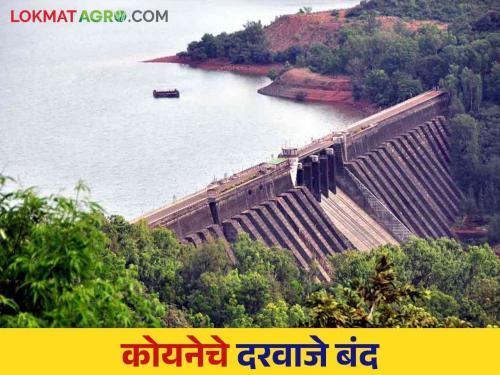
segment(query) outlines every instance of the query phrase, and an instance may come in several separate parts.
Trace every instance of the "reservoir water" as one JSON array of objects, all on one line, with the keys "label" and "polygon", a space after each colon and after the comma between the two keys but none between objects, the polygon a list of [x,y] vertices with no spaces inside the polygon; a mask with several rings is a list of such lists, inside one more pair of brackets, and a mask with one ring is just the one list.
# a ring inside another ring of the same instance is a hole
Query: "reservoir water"
[{"label": "reservoir water", "polygon": [[[197,0],[162,1],[158,0],[106,0],[54,1],[27,0],[23,1],[1,0],[0,8],[0,173],[14,177],[25,187],[36,186],[41,193],[74,194],[72,189],[81,178],[90,186],[93,198],[111,214],[120,214],[130,219],[171,201],[174,195],[180,197],[204,187],[214,179],[243,169],[276,155],[284,144],[302,145],[335,129],[341,129],[360,118],[362,114],[350,108],[329,105],[305,104],[260,95],[255,91],[270,82],[268,78],[245,76],[227,72],[209,72],[172,64],[143,64],[143,60],[173,54],[185,48],[188,42],[199,38],[206,32],[238,31],[247,20],[260,20],[267,25],[278,15],[293,13],[303,6],[313,6],[313,11],[354,6],[359,1]],[[59,24],[12,24],[8,22],[10,9],[81,9],[169,10],[169,23]],[[181,100],[154,100],[151,92],[155,89],[179,88]]]}]

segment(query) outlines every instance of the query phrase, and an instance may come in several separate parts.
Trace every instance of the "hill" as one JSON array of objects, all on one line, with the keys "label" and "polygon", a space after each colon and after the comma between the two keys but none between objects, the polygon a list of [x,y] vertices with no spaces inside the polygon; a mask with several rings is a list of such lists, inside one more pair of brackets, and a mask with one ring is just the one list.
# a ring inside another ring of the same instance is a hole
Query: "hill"
[{"label": "hill", "polygon": [[[304,14],[285,15],[277,18],[274,22],[264,28],[264,34],[268,49],[273,52],[282,52],[294,46],[306,47],[315,44],[325,44],[333,47],[336,46],[336,35],[344,26],[359,23],[359,21],[351,18],[346,18],[348,10],[326,11]],[[396,16],[377,16],[376,18],[382,29],[386,31],[393,31],[395,26],[399,24],[411,31],[415,31],[425,26],[431,25],[435,25],[442,30],[447,28],[446,24],[438,21],[428,20],[404,20]]]}]

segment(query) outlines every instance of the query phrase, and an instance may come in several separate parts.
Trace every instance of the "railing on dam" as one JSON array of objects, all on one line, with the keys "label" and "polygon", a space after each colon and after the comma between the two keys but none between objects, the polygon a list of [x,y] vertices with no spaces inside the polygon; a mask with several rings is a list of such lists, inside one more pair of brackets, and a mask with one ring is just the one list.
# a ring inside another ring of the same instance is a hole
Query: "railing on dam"
[{"label": "railing on dam", "polygon": [[374,114],[370,116],[358,121],[339,133],[339,131],[333,132],[321,138],[314,140],[309,144],[298,149],[299,158],[303,158],[316,153],[323,149],[328,147],[337,141],[348,141],[348,138],[360,138],[371,129],[376,128],[391,120],[395,117],[399,116],[407,112],[429,104],[433,104],[437,98],[447,103],[447,93],[437,90],[432,90],[414,97],[408,100]]},{"label": "railing on dam", "polygon": [[377,222],[382,223],[385,228],[392,234],[397,241],[402,242],[406,242],[412,234],[410,230],[381,202],[378,198],[347,169],[346,170],[345,177],[349,179],[352,184],[356,187],[373,213],[376,218]]}]

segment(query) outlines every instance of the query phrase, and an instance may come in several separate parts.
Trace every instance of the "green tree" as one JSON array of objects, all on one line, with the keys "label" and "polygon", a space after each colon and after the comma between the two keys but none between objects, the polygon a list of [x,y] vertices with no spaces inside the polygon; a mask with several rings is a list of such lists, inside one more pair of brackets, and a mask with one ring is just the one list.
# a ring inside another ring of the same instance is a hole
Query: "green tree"
[{"label": "green tree", "polygon": [[428,87],[433,87],[437,85],[441,79],[447,75],[449,67],[446,61],[441,57],[437,55],[433,55],[429,56],[426,56],[416,61],[416,71],[418,76],[422,81],[423,84]]},{"label": "green tree", "polygon": [[406,73],[399,72],[395,72],[392,77],[393,89],[392,87],[393,97],[391,101],[400,102],[404,101],[419,94],[423,92],[423,88],[421,83],[419,79],[414,79],[410,74]]},{"label": "green tree", "polygon": [[332,49],[327,46],[323,44],[315,44],[309,49],[307,53],[306,64],[310,66],[313,71],[322,73],[323,74],[338,74],[342,69],[342,62],[340,58]]},{"label": "green tree", "polygon": [[450,150],[453,173],[459,183],[464,191],[468,191],[469,188],[475,188],[477,184],[476,173],[478,169],[479,157],[479,133],[480,131],[478,122],[472,117],[466,114],[461,114],[454,117],[450,120],[451,141]]},{"label": "green tree", "polygon": [[476,326],[484,326],[498,323],[498,318],[492,306],[498,304],[493,296],[500,290],[498,286],[500,271],[500,261],[488,246],[472,246],[465,250],[461,244],[453,240],[443,239],[432,241],[416,238],[401,246],[386,246],[373,250],[369,253],[351,252],[335,255],[330,262],[335,285],[326,289],[338,308],[336,314],[340,312],[349,313],[356,304],[350,301],[348,295],[359,295],[359,290],[370,284],[380,258],[386,256],[394,271],[394,285],[398,287],[410,285],[421,290],[428,290],[424,297],[413,300],[411,304],[430,313],[443,325],[456,324],[456,318],[447,322],[447,317],[455,316]]},{"label": "green tree", "polygon": [[173,232],[164,228],[150,229],[144,221],[136,224],[131,224],[121,217],[112,215],[103,225],[104,232],[110,240],[109,248],[124,260],[125,266],[129,268],[133,267],[137,269],[139,280],[146,286],[147,290],[157,292],[162,303],[172,304],[180,301],[183,281],[180,274],[182,264],[180,260],[181,254],[181,247]]},{"label": "green tree", "polygon": [[107,237],[101,231],[103,219],[102,212],[96,204],[80,197],[86,189],[80,184],[76,200],[56,196],[38,197],[32,189],[6,190],[6,178],[0,176],[0,326],[23,327],[110,327],[159,326],[165,310],[154,295],[148,294],[138,280],[136,268],[125,268],[125,262],[107,249]]},{"label": "green tree", "polygon": [[241,281],[240,276],[236,271],[232,271],[225,275],[212,272],[204,272],[199,279],[196,288],[191,291],[188,298],[188,306],[194,312],[199,312],[210,317],[215,326],[220,327],[226,326],[236,319],[240,320],[247,315],[243,303],[239,303],[237,299],[238,294],[241,289]]},{"label": "green tree", "polygon": [[289,314],[288,316],[289,309],[285,301],[280,300],[276,303],[270,303],[265,306],[259,313],[256,317],[256,323],[259,327],[264,328],[285,328],[289,327]]},{"label": "green tree", "polygon": [[486,92],[487,98],[493,102],[500,103],[500,63],[495,63],[491,69],[491,73],[487,76],[486,81]]},{"label": "green tree", "polygon": [[422,28],[417,31],[417,41],[420,53],[423,55],[437,55],[440,50],[444,47],[446,41],[445,36],[435,25],[430,26],[426,26]]},{"label": "green tree", "polygon": [[368,282],[355,289],[346,288],[338,289],[335,296],[329,295],[324,291],[312,295],[309,300],[309,305],[311,309],[311,326],[316,327],[414,327],[437,327],[443,324],[439,320],[424,309],[415,305],[418,300],[424,298],[426,292],[417,289],[410,285],[400,285],[397,281],[393,266],[385,254],[377,259],[374,272]]},{"label": "green tree", "polygon": [[298,14],[311,14],[312,12],[312,7],[308,6],[303,6],[305,7],[300,8]]},{"label": "green tree", "polygon": [[500,243],[500,215],[494,215],[491,219],[489,224],[488,233],[488,237],[490,242],[493,243]]},{"label": "green tree", "polygon": [[460,77],[461,78],[461,82],[463,94],[463,100],[465,107],[467,111],[476,111],[478,110],[482,100],[482,79],[479,74],[475,74],[472,70],[468,68],[464,68]]},{"label": "green tree", "polygon": [[422,292],[408,285],[398,286],[395,278],[394,271],[387,256],[382,256],[377,261],[374,273],[367,284],[362,284],[356,289],[345,288],[337,290],[337,296],[330,295],[323,291],[312,295],[309,300],[309,305],[311,309],[311,326],[324,328],[345,327],[438,327],[438,320],[423,309],[415,306],[414,301],[423,296]]},{"label": "green tree", "polygon": [[260,22],[248,22],[244,25],[242,30],[230,34],[222,33],[216,36],[209,34],[205,34],[200,41],[194,41],[189,44],[186,52],[179,54],[182,56],[186,56],[195,61],[203,61],[209,58],[221,58],[228,59],[233,63],[248,63],[267,64],[272,62],[273,56],[266,46],[266,42],[262,25]]},{"label": "green tree", "polygon": [[377,69],[369,72],[365,79],[364,84],[365,89],[368,96],[377,104],[382,106],[386,105],[390,103],[390,97],[392,94],[391,92],[390,79],[384,70]]},{"label": "green tree", "polygon": [[274,68],[272,70],[271,68],[267,74],[267,77],[271,79],[272,81],[276,80],[276,79],[278,76],[278,74]]},{"label": "green tree", "polygon": [[383,58],[381,62],[381,68],[389,74],[391,74],[397,71],[401,71],[412,72],[415,61],[418,55],[418,49],[415,41],[410,38],[398,38],[391,42],[389,46],[383,55]]}]

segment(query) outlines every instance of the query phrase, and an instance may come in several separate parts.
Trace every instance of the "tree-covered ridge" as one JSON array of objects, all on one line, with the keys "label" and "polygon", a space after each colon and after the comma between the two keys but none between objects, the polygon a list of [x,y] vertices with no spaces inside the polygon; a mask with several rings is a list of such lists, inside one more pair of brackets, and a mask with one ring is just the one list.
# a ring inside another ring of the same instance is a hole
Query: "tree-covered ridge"
[{"label": "tree-covered ridge", "polygon": [[414,19],[435,19],[448,22],[457,20],[466,21],[479,16],[489,11],[497,10],[498,11],[500,7],[497,0],[412,0],[363,0],[359,5],[349,10],[348,16],[353,17],[365,15],[370,12],[374,12],[381,15],[404,17]]},{"label": "tree-covered ridge", "polygon": [[445,239],[434,241],[415,239],[402,246],[386,246],[368,253],[350,252],[336,255],[330,259],[332,282],[326,285],[318,282],[313,272],[307,273],[298,267],[289,251],[277,248],[269,249],[243,235],[232,246],[238,262],[231,264],[222,243],[208,243],[199,248],[179,243],[171,231],[163,228],[149,229],[145,223],[132,224],[119,217],[106,218],[99,207],[86,199],[70,199],[56,196],[39,197],[31,189],[6,189],[3,177],[0,192],[0,327],[340,327],[456,327],[498,325],[500,318],[500,261],[487,245],[464,248],[457,242]]},{"label": "tree-covered ridge", "polygon": [[249,63],[268,64],[273,61],[272,55],[267,48],[263,28],[261,22],[249,22],[245,25],[243,30],[232,33],[222,33],[216,36],[209,34],[205,34],[200,41],[194,41],[189,44],[186,52],[182,52],[177,55],[183,57],[188,57],[194,61],[204,61],[211,58],[224,58],[235,64]]},{"label": "tree-covered ridge", "polygon": [[[463,111],[476,111],[483,101],[497,102],[499,97],[498,79],[497,75],[500,45],[500,35],[497,31],[477,32],[471,31],[472,26],[462,25],[465,30],[457,30],[451,27],[443,29],[435,25],[427,25],[412,31],[401,22],[390,29],[382,25],[382,21],[371,12],[364,17],[348,23],[334,35],[330,44],[317,44],[304,48],[296,46],[276,55],[275,59],[287,61],[295,66],[306,67],[315,72],[327,75],[347,74],[351,77],[355,98],[367,98],[381,106],[388,106],[402,101],[440,84],[455,92],[464,105]],[[440,82],[450,76],[455,77],[455,81]]]}]

